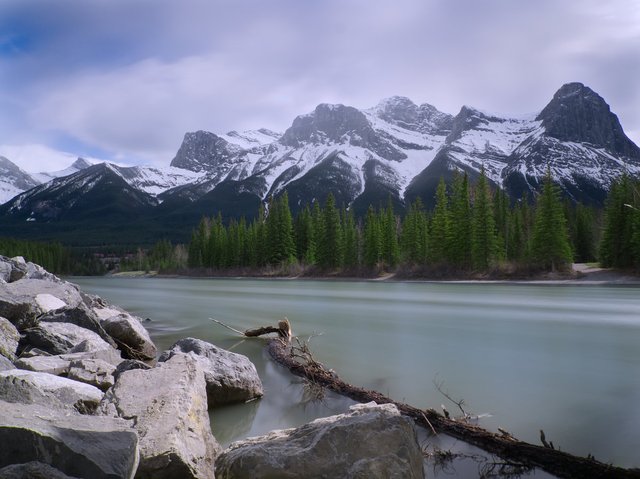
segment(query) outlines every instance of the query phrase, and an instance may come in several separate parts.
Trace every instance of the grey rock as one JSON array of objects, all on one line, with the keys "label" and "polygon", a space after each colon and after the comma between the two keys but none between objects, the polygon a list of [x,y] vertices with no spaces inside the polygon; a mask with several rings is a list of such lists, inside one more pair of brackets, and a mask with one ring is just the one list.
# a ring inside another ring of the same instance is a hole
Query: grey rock
[{"label": "grey rock", "polygon": [[[71,348],[70,353],[55,355],[36,355],[29,357],[22,356],[15,362],[15,366],[21,369],[58,375],[68,375],[72,361],[89,360],[95,360],[107,363],[113,367],[107,369],[112,370],[123,361],[118,351],[112,348],[84,351],[76,351],[83,348]],[[81,345],[87,342],[82,342]]]},{"label": "grey rock", "polygon": [[127,359],[118,364],[113,374],[115,380],[124,372],[136,369],[146,370],[151,369],[150,365],[142,361],[131,359]]},{"label": "grey rock", "polygon": [[20,331],[27,328],[32,327],[37,325],[37,316],[39,313],[32,298],[25,296],[16,296],[9,293],[8,289],[12,284],[7,284],[0,288],[0,315],[8,320],[17,327]]},{"label": "grey rock", "polygon": [[16,366],[4,356],[0,356],[0,371],[10,370],[16,368]]},{"label": "grey rock", "polygon": [[5,479],[77,479],[61,472],[57,469],[45,463],[36,461],[26,462],[28,463],[10,465],[0,469],[0,478]]},{"label": "grey rock", "polygon": [[216,475],[217,479],[306,478],[383,478],[423,478],[423,459],[414,428],[410,420],[402,416],[394,405],[371,403],[353,406],[349,413],[316,420],[298,428],[271,432],[265,436],[252,438],[234,443],[219,456],[216,462]]},{"label": "grey rock", "polygon": [[19,333],[15,326],[4,317],[0,317],[0,355],[3,356],[12,361],[16,359],[15,355],[17,350],[20,337]]},{"label": "grey rock", "polygon": [[20,369],[31,371],[56,375],[64,375],[68,374],[70,362],[71,361],[63,359],[60,355],[49,355],[45,356],[20,357],[15,363],[15,366]]},{"label": "grey rock", "polygon": [[55,282],[43,279],[34,279],[24,278],[5,285],[0,291],[0,315],[6,318],[17,327],[19,331],[37,325],[37,317],[43,314],[61,308],[77,308],[82,302],[82,298],[76,286],[66,282]]},{"label": "grey rock", "polygon": [[88,384],[96,387],[103,391],[109,389],[114,383],[114,378],[113,373],[117,367],[107,362],[99,359],[78,359],[70,362],[67,378]]},{"label": "grey rock", "polygon": [[214,462],[219,446],[211,432],[207,408],[205,384],[203,374],[197,362],[185,355],[181,355],[148,370],[130,370],[120,374],[114,386],[105,395],[101,409],[108,414],[116,414],[125,418],[134,418],[136,430],[140,438],[140,464],[136,478],[213,478]]},{"label": "grey rock", "polygon": [[50,311],[38,317],[39,323],[48,322],[63,322],[77,325],[98,334],[103,340],[115,348],[116,344],[109,334],[103,328],[98,317],[92,309],[87,306],[82,302],[76,306],[59,310]]},{"label": "grey rock", "polygon": [[68,476],[97,479],[130,478],[134,476],[138,462],[138,439],[129,422],[119,418],[100,416],[85,416],[76,414],[62,415],[49,407],[35,404],[8,403],[0,401],[0,409],[3,413],[0,427],[0,467],[37,461],[44,462]]},{"label": "grey rock", "polygon": [[82,413],[95,411],[103,397],[103,392],[93,386],[50,374],[16,369],[0,372],[0,399],[7,402],[27,404],[38,404],[55,409],[73,409]]},{"label": "grey rock", "polygon": [[26,329],[24,333],[26,337],[26,342],[32,346],[39,348],[52,354],[61,354],[69,352],[78,344],[85,342],[85,349],[97,351],[112,347],[102,339],[98,334],[86,329],[70,323],[56,322],[42,322],[37,327]]},{"label": "grey rock", "polygon": [[9,259],[3,256],[0,256],[0,284],[4,283],[8,283],[10,279],[12,270],[12,266]]},{"label": "grey rock", "polygon": [[27,269],[26,262],[23,257],[18,256],[18,257],[11,258],[11,262],[12,270],[8,282],[11,283],[19,280],[25,277],[27,273]]},{"label": "grey rock", "polygon": [[160,356],[159,361],[165,361],[178,354],[189,354],[197,360],[204,371],[207,388],[208,403],[210,408],[233,403],[243,402],[264,396],[263,386],[254,365],[246,356],[225,350],[205,341],[193,338],[185,338],[178,341],[167,351]]},{"label": "grey rock", "polygon": [[95,310],[98,315],[101,319],[101,324],[104,329],[114,340],[123,353],[126,358],[134,359],[151,360],[156,358],[157,350],[148,333],[139,319],[126,313],[120,313],[114,316],[104,317],[100,315],[100,310]]}]

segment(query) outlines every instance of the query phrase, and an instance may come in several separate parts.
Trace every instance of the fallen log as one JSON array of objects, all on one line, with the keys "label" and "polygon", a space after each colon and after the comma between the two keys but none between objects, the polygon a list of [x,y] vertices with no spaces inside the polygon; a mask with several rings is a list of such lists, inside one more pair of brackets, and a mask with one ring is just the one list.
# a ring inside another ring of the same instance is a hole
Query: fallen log
[{"label": "fallen log", "polygon": [[329,370],[313,358],[306,344],[299,341],[294,345],[291,340],[291,330],[288,320],[285,325],[282,320],[277,327],[268,327],[242,332],[234,330],[248,337],[254,337],[270,333],[277,333],[280,337],[270,339],[267,346],[270,356],[278,363],[285,367],[293,374],[359,402],[367,402],[374,401],[379,404],[392,403],[404,414],[412,418],[419,424],[435,433],[443,433],[478,447],[489,453],[526,466],[537,467],[560,478],[627,479],[640,479],[640,469],[626,469],[597,461],[591,456],[584,458],[544,445],[540,446],[521,441],[508,434],[497,434],[464,421],[446,417],[431,408],[424,410],[394,400],[376,391],[366,389],[346,383],[334,371]]}]

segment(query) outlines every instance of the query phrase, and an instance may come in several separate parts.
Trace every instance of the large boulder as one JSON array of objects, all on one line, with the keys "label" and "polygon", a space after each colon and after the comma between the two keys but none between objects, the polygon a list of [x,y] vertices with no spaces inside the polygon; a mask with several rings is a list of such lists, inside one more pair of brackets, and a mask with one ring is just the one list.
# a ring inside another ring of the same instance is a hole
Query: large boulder
[{"label": "large boulder", "polygon": [[[112,417],[72,414],[66,415],[51,407],[34,404],[7,403],[0,400],[0,409],[2,413],[0,424],[0,468],[15,464],[22,464],[34,461],[44,463],[70,477],[93,478],[98,479],[133,478],[138,462],[138,439],[131,427],[130,421]],[[35,477],[27,475],[17,477]]]},{"label": "large boulder", "polygon": [[26,463],[9,465],[0,469],[0,478],[5,479],[77,479],[67,475],[47,464],[37,461],[32,461]]},{"label": "large boulder", "polygon": [[[84,350],[90,347],[91,342],[81,342],[68,353],[57,355],[36,355],[29,357],[21,357],[15,363],[15,367],[27,370],[65,376],[69,374],[71,362],[81,360],[99,360],[107,363],[115,368],[123,361],[118,350],[111,348],[107,348],[95,350]],[[109,371],[112,368],[108,367]]]},{"label": "large boulder", "polygon": [[55,282],[44,279],[30,279],[26,277],[5,285],[0,290],[0,315],[6,318],[20,330],[37,325],[37,316],[62,308],[71,309],[79,307],[83,300],[78,288],[70,283],[60,281]]},{"label": "large boulder", "polygon": [[0,355],[3,356],[12,361],[16,359],[15,355],[17,350],[20,338],[20,334],[14,325],[5,318],[0,316]]},{"label": "large boulder", "polygon": [[107,333],[113,338],[125,357],[130,359],[149,360],[153,360],[156,358],[157,350],[148,333],[139,319],[123,311],[113,308],[95,308],[93,309],[99,318],[102,326]]},{"label": "large boulder", "polygon": [[0,399],[6,402],[28,404],[38,404],[54,409],[62,410],[66,409],[84,413],[96,411],[103,397],[103,392],[93,386],[65,378],[45,373],[15,369],[0,372]]},{"label": "large boulder", "polygon": [[198,361],[204,371],[207,388],[208,404],[210,408],[232,403],[245,402],[263,396],[263,387],[254,365],[246,356],[225,350],[207,342],[193,338],[185,338],[178,341],[167,351],[160,356],[159,361],[166,361],[178,354],[188,354]]},{"label": "large boulder", "polygon": [[298,428],[271,432],[265,436],[252,438],[234,443],[217,458],[216,465],[216,478],[221,479],[262,479],[278,477],[283,479],[304,478],[357,478],[378,479],[397,478],[407,479],[424,477],[422,453],[411,421],[401,415],[395,405],[370,403],[352,406],[349,413],[316,420]]},{"label": "large boulder", "polygon": [[206,391],[203,373],[197,362],[183,354],[148,370],[136,369],[123,372],[119,375],[115,385],[105,394],[101,408],[106,414],[119,415],[125,418],[135,418],[135,428],[140,439],[140,463],[136,477],[140,479],[191,478],[214,478],[214,459],[219,451],[219,446],[212,434],[207,410]]},{"label": "large boulder", "polygon": [[38,326],[24,330],[25,337],[25,341],[28,345],[38,348],[51,354],[61,354],[69,352],[80,343],[84,343],[87,349],[96,351],[106,349],[112,346],[103,340],[99,335],[94,332],[71,323],[57,322],[41,322]]},{"label": "large boulder", "polygon": [[83,303],[72,307],[65,307],[61,309],[53,310],[39,316],[38,319],[39,323],[48,322],[61,322],[74,324],[98,334],[103,340],[115,348],[116,344],[109,334],[103,328],[95,312]]}]

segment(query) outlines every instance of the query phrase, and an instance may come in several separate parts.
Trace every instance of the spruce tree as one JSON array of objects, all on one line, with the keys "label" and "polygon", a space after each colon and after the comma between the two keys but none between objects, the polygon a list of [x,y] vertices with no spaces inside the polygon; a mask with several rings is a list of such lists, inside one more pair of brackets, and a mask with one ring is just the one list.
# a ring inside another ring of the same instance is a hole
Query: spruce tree
[{"label": "spruce tree", "polygon": [[558,189],[553,182],[548,168],[543,184],[542,191],[536,200],[536,211],[532,242],[533,259],[537,265],[553,271],[557,269],[566,269],[572,261],[572,254],[564,212]]},{"label": "spruce tree", "polygon": [[611,185],[605,208],[605,225],[600,246],[600,263],[606,267],[624,268],[632,265],[633,251],[633,246],[632,242],[634,226],[633,193],[631,179],[625,174]]},{"label": "spruce tree", "polygon": [[450,236],[450,216],[448,204],[448,198],[446,190],[446,185],[443,178],[441,178],[436,191],[435,199],[436,201],[433,216],[431,223],[429,243],[430,245],[430,260],[434,263],[443,263],[447,261],[448,257],[448,247]]},{"label": "spruce tree", "polygon": [[393,204],[391,198],[389,198],[387,207],[386,207],[381,216],[381,228],[382,258],[388,267],[393,268],[397,265],[399,257],[399,251],[397,227],[397,220],[393,210]]},{"label": "spruce tree", "polygon": [[472,224],[471,217],[471,209],[468,176],[466,172],[462,175],[456,171],[453,182],[452,189],[450,225],[449,258],[456,267],[467,268],[471,265],[471,257],[470,244]]},{"label": "spruce tree", "polygon": [[366,266],[372,268],[377,265],[381,257],[381,235],[378,217],[372,205],[370,205],[365,219],[363,245],[363,261]]},{"label": "spruce tree", "polygon": [[485,172],[483,167],[480,176],[475,188],[475,193],[472,212],[472,229],[471,244],[472,262],[475,267],[481,270],[486,270],[496,260],[498,249],[498,244],[491,194]]},{"label": "spruce tree", "polygon": [[322,217],[323,232],[318,245],[319,253],[318,263],[324,269],[335,269],[341,264],[342,256],[342,234],[340,222],[340,216],[335,204],[335,200],[332,193],[328,194]]},{"label": "spruce tree", "polygon": [[343,268],[348,269],[353,269],[359,265],[359,242],[358,233],[353,213],[351,210],[347,211],[344,207],[342,210],[342,225],[343,237],[342,251],[343,249],[342,264]]}]

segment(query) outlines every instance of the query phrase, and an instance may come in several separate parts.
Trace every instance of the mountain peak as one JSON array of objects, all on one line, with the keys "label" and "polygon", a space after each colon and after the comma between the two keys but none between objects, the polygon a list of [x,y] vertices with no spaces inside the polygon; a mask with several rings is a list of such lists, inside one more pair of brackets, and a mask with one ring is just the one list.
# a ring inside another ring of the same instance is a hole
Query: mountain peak
[{"label": "mountain peak", "polygon": [[179,149],[170,166],[197,172],[209,170],[217,168],[220,164],[237,154],[242,148],[213,133],[202,130],[194,132],[187,132]]},{"label": "mountain peak", "polygon": [[320,103],[312,113],[296,117],[291,127],[286,130],[281,139],[284,145],[297,147],[303,142],[309,142],[313,143],[326,142],[339,143],[343,135],[350,133],[355,133],[364,138],[369,135],[364,133],[372,131],[370,124],[363,113],[355,108],[339,104]]},{"label": "mountain peak", "polygon": [[611,152],[633,158],[640,158],[640,150],[625,134],[616,115],[611,111],[610,107],[602,97],[590,88],[578,82],[564,84],[554,95],[552,99],[535,119],[541,120],[547,135],[562,141],[582,142],[587,143],[599,148],[603,148]]},{"label": "mountain peak", "polygon": [[88,161],[81,157],[78,157],[78,159],[72,163],[71,168],[74,168],[78,170],[84,169],[90,167],[93,163],[88,162]]}]

